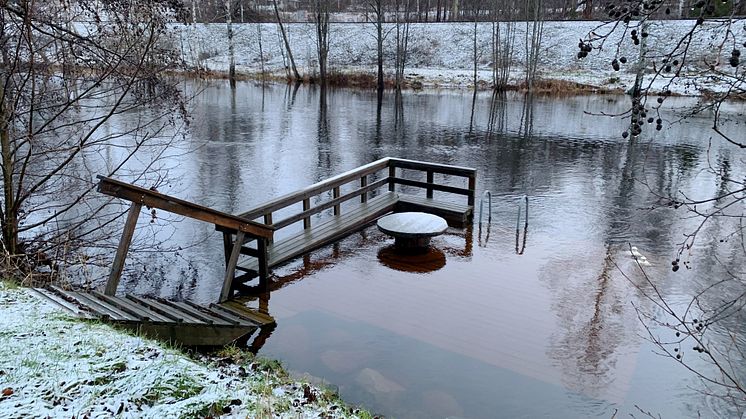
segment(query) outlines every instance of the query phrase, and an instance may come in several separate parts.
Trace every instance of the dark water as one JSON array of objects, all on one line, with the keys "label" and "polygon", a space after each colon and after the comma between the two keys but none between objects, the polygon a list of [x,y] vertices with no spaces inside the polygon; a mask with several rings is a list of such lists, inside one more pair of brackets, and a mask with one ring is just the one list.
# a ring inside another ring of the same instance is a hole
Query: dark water
[{"label": "dark water", "polygon": [[[727,269],[742,273],[741,243],[735,239],[719,243],[738,221],[715,221],[705,226],[691,251],[692,268],[673,273],[670,264],[684,235],[698,224],[683,209],[659,208],[662,196],[714,197],[724,187],[709,168],[743,179],[743,161],[735,148],[712,136],[709,116],[694,117],[656,133],[651,125],[634,145],[620,137],[625,123],[619,118],[592,116],[589,112],[616,113],[625,109],[627,97],[606,96],[526,99],[517,95],[495,100],[488,94],[479,94],[473,106],[470,92],[405,93],[400,104],[387,94],[379,109],[374,92],[330,91],[324,100],[315,89],[241,85],[233,92],[223,84],[211,84],[196,99],[187,155],[175,156],[169,192],[229,212],[239,212],[271,198],[385,156],[425,160],[478,168],[478,194],[489,189],[493,198],[491,226],[450,232],[433,240],[427,269],[411,269],[388,256],[393,241],[372,228],[275,271],[278,290],[260,299],[247,299],[247,305],[264,307],[278,320],[276,329],[248,340],[261,355],[278,358],[295,374],[336,386],[344,399],[386,416],[407,418],[578,417],[644,416],[635,406],[663,417],[729,416],[716,398],[703,396],[700,383],[678,363],[654,354],[634,308],[656,313],[656,309],[642,294],[648,288],[628,251],[634,244],[652,262],[646,273],[672,305],[683,308],[694,294]],[[163,220],[156,223],[169,241],[190,244],[167,267],[154,255],[151,270],[122,284],[126,291],[212,302],[218,297],[223,265],[221,238],[209,225]],[[516,213],[526,195],[529,203],[529,226],[516,243]],[[708,365],[690,351],[686,358],[707,372]],[[661,116],[670,122],[682,116],[672,111]],[[735,104],[728,115],[742,119]],[[680,98],[678,105],[691,105],[694,101]],[[653,333],[671,333],[655,327]]]}]

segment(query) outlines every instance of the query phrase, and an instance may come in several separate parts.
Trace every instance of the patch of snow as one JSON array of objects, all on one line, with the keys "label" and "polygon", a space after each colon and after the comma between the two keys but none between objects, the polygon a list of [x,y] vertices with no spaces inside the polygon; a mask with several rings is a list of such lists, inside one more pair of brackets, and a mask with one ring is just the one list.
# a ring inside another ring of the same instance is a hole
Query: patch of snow
[{"label": "patch of snow", "polygon": [[[194,416],[253,417],[259,414],[274,417],[355,417],[350,411],[323,397],[320,390],[286,380],[267,372],[248,371],[243,366],[210,364],[195,361],[180,352],[148,339],[120,332],[100,323],[78,321],[32,295],[26,290],[9,287],[0,283],[0,400],[0,418],[97,417],[154,418]],[[309,401],[305,397],[312,390],[316,399]]]},{"label": "patch of snow", "polygon": [[[600,87],[626,90],[632,87],[635,77],[635,64],[638,50],[625,36],[622,30],[616,30],[602,46],[596,41],[594,50],[584,59],[577,59],[578,41],[603,23],[593,21],[545,22],[540,59],[540,77],[570,81]],[[410,37],[406,78],[417,81],[424,87],[473,87],[474,23],[413,23],[410,27]],[[682,69],[680,77],[672,82],[670,76],[661,75],[650,86],[651,91],[658,92],[666,89],[678,94],[696,95],[703,89],[722,92],[729,87],[726,79],[703,77],[703,70],[713,64],[726,77],[734,71],[727,64],[729,51],[719,49],[728,33],[718,22],[706,22],[695,31],[692,46],[687,53],[689,66]],[[252,24],[234,24],[236,72],[252,75],[260,74],[263,59],[265,69],[270,75],[282,77],[290,64],[285,54],[278,26],[272,23]],[[368,23],[331,23],[330,30],[329,68],[334,72],[376,74],[375,25]],[[227,71],[229,59],[225,24],[172,25],[173,32],[187,65],[222,72]],[[302,74],[314,76],[317,72],[315,29],[312,23],[287,23],[286,29],[295,60]],[[649,47],[648,74],[653,70],[653,60],[658,68],[673,39],[678,39],[695,25],[693,20],[670,20],[651,23],[647,43]],[[478,81],[491,84],[493,67],[491,57],[492,22],[478,23],[477,34]],[[511,84],[519,84],[524,76],[526,23],[516,23],[516,39],[513,68],[510,77]],[[389,33],[384,42],[384,59],[388,77],[393,79],[393,64],[395,53],[395,38],[391,31],[394,24],[385,24],[384,32]],[[625,56],[629,61],[617,72],[610,67],[612,59]],[[731,29],[738,40],[745,33],[743,26],[734,25]],[[261,29],[263,55],[259,54],[258,36]]]}]

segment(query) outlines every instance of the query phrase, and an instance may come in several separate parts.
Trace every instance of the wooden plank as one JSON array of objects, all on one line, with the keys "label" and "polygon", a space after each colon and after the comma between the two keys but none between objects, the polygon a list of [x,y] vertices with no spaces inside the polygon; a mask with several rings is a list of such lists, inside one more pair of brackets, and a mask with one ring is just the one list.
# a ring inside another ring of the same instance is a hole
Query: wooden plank
[{"label": "wooden plank", "polygon": [[98,176],[99,181],[98,191],[104,194],[128,200],[132,202],[156,208],[187,217],[207,222],[227,228],[246,233],[256,237],[270,238],[273,234],[273,228],[262,224],[254,222],[249,219],[225,213],[187,201],[102,176]]},{"label": "wooden plank", "polygon": [[70,291],[66,291],[56,287],[52,287],[56,292],[73,299],[82,305],[106,317],[116,321],[135,322],[139,321],[139,319],[123,311],[111,306],[108,304],[83,293]]},{"label": "wooden plank", "polygon": [[[323,203],[277,222],[273,226],[277,230],[285,227],[301,220],[304,220],[312,215],[322,212],[324,210],[335,207],[344,202],[352,199],[358,196],[379,188],[387,184],[389,179],[385,178],[368,185],[364,188],[359,189],[327,202]],[[305,223],[303,228],[307,228]]]},{"label": "wooden plank", "polygon": [[[396,194],[388,193],[372,199],[365,205],[358,208],[351,212],[335,218],[296,235],[274,243],[268,248],[269,254],[268,268],[280,265],[303,254],[334,242],[364,228],[381,216],[392,211],[397,202]],[[241,266],[247,269],[257,269],[257,264],[253,261]]]},{"label": "wooden plank", "polygon": [[466,205],[443,201],[435,200],[435,199],[418,196],[407,194],[399,194],[399,201],[402,202],[417,204],[429,207],[464,213],[465,214],[471,211],[473,207]]},{"label": "wooden plank", "polygon": [[140,298],[133,295],[128,295],[125,297],[157,313],[169,318],[178,323],[191,323],[204,324],[203,322],[186,315],[183,312],[175,311],[171,308],[163,305],[153,300]]},{"label": "wooden plank", "polygon": [[106,284],[104,293],[108,295],[115,295],[120,279],[124,264],[131,242],[142,205],[134,201],[130,207],[125,224],[124,228],[115,257],[113,261],[109,276]]},{"label": "wooden plank", "polygon": [[105,296],[104,294],[96,293],[99,298],[104,299],[120,307],[125,307],[130,310],[139,313],[143,317],[145,317],[154,322],[173,323],[173,319],[164,316],[143,306],[136,304],[125,298]]},{"label": "wooden plank", "polygon": [[136,308],[138,307],[133,308],[126,304],[123,304],[120,298],[116,297],[108,296],[99,292],[93,291],[91,296],[94,297],[98,300],[105,302],[119,310],[127,313],[141,321],[148,322],[154,320],[152,314],[144,309]]},{"label": "wooden plank", "polygon": [[363,176],[372,174],[385,169],[388,165],[390,159],[387,157],[335,176],[309,186],[298,191],[287,194],[240,214],[239,216],[248,219],[254,219],[268,212],[272,212],[309,198],[329,190],[337,186],[340,186],[355,180]]},{"label": "wooden plank", "polygon": [[306,242],[314,240],[314,237],[325,235],[334,232],[333,230],[345,229],[348,224],[352,224],[372,213],[377,213],[381,211],[391,211],[397,201],[397,195],[392,193],[387,193],[374,198],[367,203],[359,206],[340,216],[335,217],[320,224],[309,230],[302,231],[296,235],[285,239],[273,244],[270,248],[270,259],[272,259],[272,254],[279,251],[294,241]]},{"label": "wooden plank", "polygon": [[230,319],[238,324],[245,325],[262,325],[262,323],[252,319],[247,318],[243,316],[239,316],[230,311],[223,310],[221,305],[217,304],[210,304],[209,308],[213,314],[223,316],[228,319]]},{"label": "wooden plank", "polygon": [[232,251],[226,267],[223,285],[220,293],[219,302],[226,301],[231,295],[231,286],[235,276],[235,269],[242,249],[242,245],[244,234],[243,232],[239,231],[236,236]]},{"label": "wooden plank", "polygon": [[187,300],[183,302],[194,309],[207,314],[211,316],[216,317],[224,321],[234,325],[240,325],[244,324],[241,321],[226,315],[222,313],[213,311],[206,307],[198,305],[194,303]]},{"label": "wooden plank", "polygon": [[70,312],[76,316],[81,318],[88,319],[88,320],[98,318],[88,312],[56,295],[50,291],[38,288],[29,288],[35,295],[39,296],[44,299],[51,302],[60,307]]},{"label": "wooden plank", "polygon": [[427,162],[404,159],[396,158],[390,158],[389,163],[391,166],[400,168],[418,170],[422,171],[431,170],[436,173],[453,175],[456,176],[467,177],[476,173],[476,169],[472,168],[449,165]]},{"label": "wooden plank", "polygon": [[230,307],[231,303],[223,303],[225,304],[211,305],[211,308],[220,310],[248,321],[253,322],[258,325],[272,324],[276,321],[271,317],[255,311],[253,310],[248,310],[244,307],[236,308]]},{"label": "wooden plank", "polygon": [[229,322],[217,317],[209,315],[193,308],[190,306],[182,302],[171,301],[166,299],[159,299],[158,301],[163,304],[170,306],[193,317],[198,319],[205,323],[218,326],[233,325],[233,323]]},{"label": "wooden plank", "polygon": [[469,189],[449,186],[445,185],[441,185],[418,181],[407,179],[397,178],[393,180],[394,183],[422,188],[428,190],[435,190],[461,195],[469,196],[473,192]]}]

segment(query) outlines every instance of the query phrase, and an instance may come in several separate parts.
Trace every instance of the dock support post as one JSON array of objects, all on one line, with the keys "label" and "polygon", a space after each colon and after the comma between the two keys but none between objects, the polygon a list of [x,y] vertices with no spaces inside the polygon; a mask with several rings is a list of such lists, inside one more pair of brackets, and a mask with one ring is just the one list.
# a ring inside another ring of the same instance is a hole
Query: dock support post
[{"label": "dock support post", "polygon": [[[427,178],[427,183],[431,185],[434,183],[434,172],[431,170],[427,170],[426,174]],[[428,186],[426,192],[427,190],[426,194],[427,198],[433,198],[433,190],[432,186]]]},{"label": "dock support post", "polygon": [[267,240],[263,238],[257,238],[258,254],[258,262],[259,284],[260,289],[264,291],[268,290],[269,280],[268,257],[267,244]]},{"label": "dock support post", "polygon": [[469,213],[467,217],[467,221],[472,221],[474,216],[475,195],[476,193],[476,173],[472,173],[468,178],[468,187],[469,191],[468,198],[468,204],[473,209]]},{"label": "dock support post", "polygon": [[[310,200],[309,198],[305,198],[302,202],[303,207],[303,211],[308,211],[310,208]],[[310,217],[307,217],[303,218],[303,223],[304,229],[309,229],[311,226],[311,221]]]},{"label": "dock support post", "polygon": [[[333,199],[336,199],[340,197],[340,187],[336,186],[338,187],[333,188]],[[333,214],[336,216],[340,215],[340,208],[341,208],[339,204],[338,204],[333,207]]]},{"label": "dock support post", "polygon": [[232,249],[230,256],[227,263],[223,286],[221,292],[219,299],[219,303],[225,302],[231,297],[233,288],[232,284],[235,277],[235,271],[238,260],[241,253],[241,249],[243,245],[245,233],[241,231],[238,231]]},{"label": "dock support post", "polygon": [[122,236],[116,253],[105,289],[104,294],[111,296],[115,295],[122,273],[126,256],[130,246],[142,204],[137,202],[133,202],[130,207]]},{"label": "dock support post", "polygon": [[[273,223],[273,216],[271,212],[264,214],[263,218],[265,226],[266,225],[271,226]],[[270,244],[273,240],[271,237],[269,240]]]},{"label": "dock support post", "polygon": [[[367,175],[365,175],[360,178],[360,184],[361,188],[363,188],[367,187],[368,183],[368,179]],[[361,203],[366,203],[367,201],[368,193],[364,191],[361,195]]]}]

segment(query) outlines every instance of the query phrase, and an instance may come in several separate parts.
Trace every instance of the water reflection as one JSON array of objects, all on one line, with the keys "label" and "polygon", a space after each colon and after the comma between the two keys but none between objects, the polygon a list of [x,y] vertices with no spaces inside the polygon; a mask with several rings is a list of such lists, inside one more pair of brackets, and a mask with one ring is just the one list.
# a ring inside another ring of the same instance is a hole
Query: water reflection
[{"label": "water reflection", "polygon": [[[744,177],[744,168],[736,164],[728,146],[706,142],[709,121],[695,119],[630,143],[611,133],[623,132],[625,121],[589,116],[585,109],[614,113],[627,106],[628,97],[602,96],[557,99],[501,94],[420,93],[384,94],[277,86],[264,89],[239,84],[231,97],[218,84],[207,89],[197,104],[192,137],[195,153],[179,166],[194,200],[234,213],[343,171],[389,155],[478,168],[478,191],[491,190],[494,196],[493,223],[477,230],[437,237],[434,242],[447,262],[436,270],[419,274],[383,267],[379,256],[388,239],[370,229],[274,271],[269,294],[247,296],[244,303],[267,311],[277,319],[277,328],[245,343],[262,354],[280,358],[289,368],[337,383],[344,398],[395,417],[439,417],[429,405],[463,417],[493,417],[496,411],[507,417],[570,417],[635,413],[635,402],[663,416],[680,417],[695,409],[708,410],[701,398],[690,398],[686,386],[697,386],[686,373],[648,357],[651,348],[638,338],[638,321],[630,302],[644,305],[644,282],[635,272],[628,250],[630,242],[644,250],[654,264],[649,268],[664,295],[683,300],[703,287],[721,268],[704,267],[672,274],[668,264],[682,233],[692,224],[673,208],[657,208],[663,197],[684,193],[690,196],[716,196],[728,186],[705,170],[712,165],[732,178]],[[140,294],[179,295],[199,302],[213,302],[219,292],[223,254],[218,235],[185,221],[174,235],[182,240],[207,237],[189,254],[200,279],[185,283],[175,266],[170,280],[169,272],[129,286]],[[735,239],[724,247],[726,266],[737,271],[743,262]],[[516,224],[516,212],[527,194],[531,201],[531,230]],[[715,245],[696,250],[712,259],[723,256]],[[718,241],[723,233],[715,222],[704,234]],[[384,382],[391,391],[375,393],[374,382]],[[618,274],[615,263],[631,275],[629,281]]]},{"label": "water reflection", "polygon": [[406,253],[396,247],[392,245],[380,249],[377,254],[378,259],[381,263],[389,268],[405,272],[426,273],[436,271],[442,268],[446,265],[446,255],[439,249],[432,247],[428,247],[423,251],[415,253]]}]

